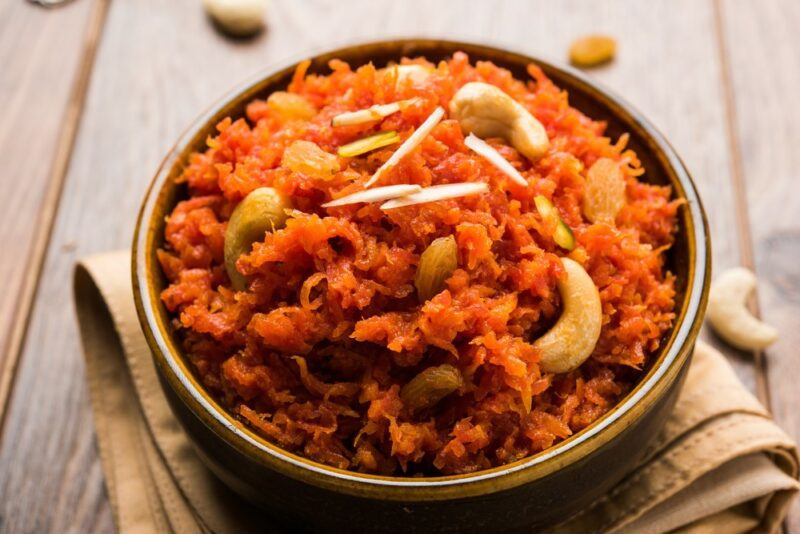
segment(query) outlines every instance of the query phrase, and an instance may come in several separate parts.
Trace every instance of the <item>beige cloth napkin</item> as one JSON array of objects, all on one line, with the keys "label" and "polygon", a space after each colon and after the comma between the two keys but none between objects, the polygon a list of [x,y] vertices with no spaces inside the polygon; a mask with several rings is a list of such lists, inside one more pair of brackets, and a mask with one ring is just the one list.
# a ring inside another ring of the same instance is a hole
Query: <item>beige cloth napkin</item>
[{"label": "beige cloth napkin", "polygon": [[[238,498],[204,467],[170,410],[159,386],[154,365],[135,314],[130,277],[130,252],[123,251],[88,257],[77,266],[74,279],[76,304],[84,350],[100,455],[116,524],[121,534],[159,532],[242,532],[279,530],[278,523]],[[798,488],[798,457],[795,443],[771,420],[768,413],[740,383],[723,357],[709,346],[699,343],[683,390],[674,411],[643,464],[604,497],[556,529],[565,532],[772,532],[778,529]]]}]

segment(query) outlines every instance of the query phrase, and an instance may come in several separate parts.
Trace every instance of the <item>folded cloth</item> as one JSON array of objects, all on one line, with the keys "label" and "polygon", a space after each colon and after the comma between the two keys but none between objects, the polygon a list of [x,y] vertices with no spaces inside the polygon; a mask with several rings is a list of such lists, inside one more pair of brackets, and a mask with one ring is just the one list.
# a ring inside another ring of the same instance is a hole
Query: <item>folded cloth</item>
[{"label": "folded cloth", "polygon": [[[77,313],[85,356],[99,451],[115,522],[121,534],[145,532],[203,532],[234,533],[279,530],[278,523],[236,496],[205,467],[172,414],[158,383],[155,367],[135,314],[130,276],[130,252],[122,251],[88,257],[76,267],[74,284]],[[798,456],[795,443],[772,421],[763,406],[743,387],[722,355],[702,342],[697,345],[687,379],[675,409],[641,465],[601,499],[553,530],[564,532],[776,532],[798,490]]]}]

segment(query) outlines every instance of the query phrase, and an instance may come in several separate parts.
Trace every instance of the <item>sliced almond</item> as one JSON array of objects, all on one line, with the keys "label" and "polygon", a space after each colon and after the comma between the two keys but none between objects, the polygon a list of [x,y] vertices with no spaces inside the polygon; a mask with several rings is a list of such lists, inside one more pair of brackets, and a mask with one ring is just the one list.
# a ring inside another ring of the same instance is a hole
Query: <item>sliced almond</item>
[{"label": "sliced almond", "polygon": [[398,148],[392,155],[374,174],[364,185],[365,188],[369,187],[380,179],[383,174],[396,165],[406,156],[416,148],[441,120],[444,116],[444,109],[438,106],[431,114]]},{"label": "sliced almond", "polygon": [[499,170],[505,174],[516,183],[523,187],[527,187],[528,184],[524,177],[494,148],[483,140],[471,133],[464,141],[465,145],[488,161]]},{"label": "sliced almond", "polygon": [[379,120],[395,113],[417,101],[417,97],[412,99],[404,100],[392,103],[379,105],[374,105],[368,108],[350,112],[346,112],[333,117],[332,122],[333,127],[357,125]]},{"label": "sliced almond", "polygon": [[323,208],[327,208],[358,203],[366,203],[382,201],[404,196],[422,191],[422,187],[418,185],[412,185],[402,184],[400,185],[392,185],[359,191],[331,201],[322,205]]},{"label": "sliced almond", "polygon": [[445,184],[427,187],[418,192],[390,200],[381,205],[381,210],[387,210],[419,204],[467,196],[487,192],[489,189],[487,184],[482,182],[464,182],[460,183]]}]

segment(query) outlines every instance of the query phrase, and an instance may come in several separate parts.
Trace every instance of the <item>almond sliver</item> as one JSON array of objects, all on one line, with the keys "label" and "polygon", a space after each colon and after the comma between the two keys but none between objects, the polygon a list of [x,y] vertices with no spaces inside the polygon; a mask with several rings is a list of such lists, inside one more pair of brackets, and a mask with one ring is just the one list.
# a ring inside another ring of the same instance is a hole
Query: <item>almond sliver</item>
[{"label": "almond sliver", "polygon": [[356,125],[379,120],[399,111],[415,102],[417,98],[405,100],[392,103],[379,105],[374,105],[368,108],[350,112],[346,112],[333,117],[332,124],[333,127]]},{"label": "almond sliver", "polygon": [[372,106],[368,108],[350,112],[346,112],[333,117],[331,123],[334,127],[360,124],[378,120],[399,111],[400,107],[397,103]]},{"label": "almond sliver", "polygon": [[404,196],[422,191],[422,188],[418,185],[412,185],[400,184],[359,191],[331,201],[322,205],[323,208],[327,208],[358,203],[366,203],[382,201]]},{"label": "almond sliver", "polygon": [[471,133],[465,140],[464,144],[469,148],[484,158],[499,170],[505,174],[516,183],[523,187],[527,187],[528,184],[524,177],[495,149],[483,140]]},{"label": "almond sliver", "polygon": [[444,184],[425,188],[418,192],[389,200],[379,207],[383,210],[387,210],[419,204],[455,198],[487,192],[489,189],[487,184],[482,182],[464,182],[460,183]]},{"label": "almond sliver", "polygon": [[384,173],[396,165],[415,148],[416,148],[441,120],[444,115],[444,109],[438,106],[431,114],[398,148],[392,155],[373,175],[364,185],[365,188],[370,186],[379,180]]}]

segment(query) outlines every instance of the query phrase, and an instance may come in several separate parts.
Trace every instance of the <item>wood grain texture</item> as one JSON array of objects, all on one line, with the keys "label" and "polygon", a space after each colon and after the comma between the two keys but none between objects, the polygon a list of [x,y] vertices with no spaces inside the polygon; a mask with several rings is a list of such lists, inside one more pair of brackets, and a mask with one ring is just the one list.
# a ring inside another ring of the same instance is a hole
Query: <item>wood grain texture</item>
[{"label": "wood grain texture", "polygon": [[[712,32],[713,14],[711,2],[690,0],[646,2],[627,0],[603,4],[574,0],[565,2],[463,1],[456,20],[447,4],[420,0],[305,1],[272,1],[268,31],[252,41],[229,41],[215,33],[195,0],[115,0],[111,6],[86,103],[85,113],[66,182],[0,446],[0,517],[7,532],[111,530],[112,526],[95,449],[82,360],[71,306],[70,277],[73,261],[88,253],[130,246],[136,211],[149,179],[168,148],[190,121],[228,88],[274,61],[357,40],[420,35],[487,41],[562,62],[570,40],[584,33],[602,31],[619,37],[620,54],[612,65],[593,71],[593,75],[622,94],[664,131],[692,170],[706,204],[713,232],[715,268],[738,264],[739,250],[731,192],[717,49]],[[749,358],[733,359],[739,375],[753,388],[755,381]]]},{"label": "wood grain texture", "polygon": [[[721,5],[730,61],[737,149],[740,156],[754,250],[754,266],[759,278],[759,303],[762,317],[780,330],[779,341],[765,351],[773,414],[784,429],[796,439],[800,439],[800,412],[797,408],[799,400],[800,368],[798,364],[800,340],[800,198],[797,189],[800,167],[800,152],[797,147],[800,136],[800,115],[794,104],[800,91],[800,49],[796,32],[800,26],[800,2],[773,2],[753,3],[746,0],[724,0]],[[800,503],[796,503],[786,524],[790,532],[800,532]]]},{"label": "wood grain texture", "polygon": [[54,176],[55,159],[60,153],[62,162],[71,153],[71,146],[63,146],[65,124],[74,123],[73,96],[84,92],[72,90],[79,77],[86,27],[92,11],[92,1],[87,1],[50,11],[26,2],[4,2],[0,6],[0,99],[4,104],[4,116],[0,124],[0,146],[4,150],[0,162],[0,182],[4,194],[0,198],[0,241],[3,245],[3,253],[0,257],[0,278],[7,281],[8,290],[0,292],[0,423],[20,346],[38,277],[38,268],[45,253],[52,219],[59,200],[60,180],[64,175]]}]

